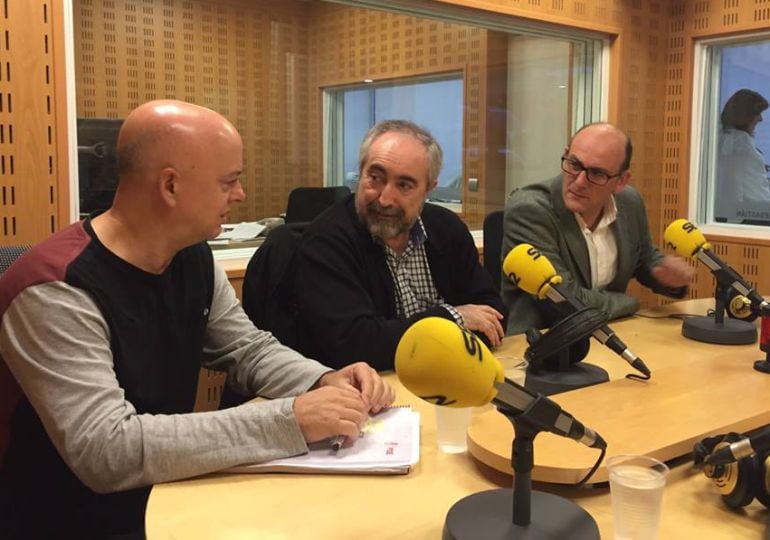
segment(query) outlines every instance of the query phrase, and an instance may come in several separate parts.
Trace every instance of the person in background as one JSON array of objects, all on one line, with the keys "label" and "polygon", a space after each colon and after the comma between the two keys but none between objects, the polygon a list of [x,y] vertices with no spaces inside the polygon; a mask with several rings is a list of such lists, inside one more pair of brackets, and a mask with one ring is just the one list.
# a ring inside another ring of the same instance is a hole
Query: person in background
[{"label": "person in background", "polygon": [[[128,115],[118,136],[119,184],[112,208],[54,234],[20,258],[0,279],[0,435],[0,521],[8,538],[143,538],[144,509],[152,485],[216,471],[227,467],[305,453],[309,443],[341,434],[354,441],[366,417],[393,403],[393,391],[372,368],[360,362],[336,372],[281,345],[268,333],[254,327],[243,312],[223,270],[215,264],[205,240],[218,236],[232,206],[245,198],[239,179],[243,166],[242,139],[232,124],[214,111],[184,102],[165,100],[142,104]],[[227,372],[229,383],[244,393],[273,399],[213,412],[193,413],[200,366]]]},{"label": "person in background", "polygon": [[762,112],[768,109],[768,101],[761,95],[753,90],[741,89],[736,92],[728,99],[721,113],[721,127],[719,135],[716,182],[715,213],[716,220],[739,223],[747,219],[758,218],[770,221],[770,182],[765,158],[754,142],[755,127],[762,121]]},{"label": "person in background", "polygon": [[[618,128],[608,123],[595,123],[582,127],[573,137],[561,158],[562,174],[545,182],[532,184],[512,192],[507,200],[504,214],[502,258],[518,244],[527,243],[536,247],[550,260],[568,292],[586,305],[602,310],[612,319],[633,314],[639,308],[639,300],[625,293],[631,277],[657,293],[677,298],[683,297],[693,272],[690,266],[680,257],[662,254],[651,242],[645,206],[641,195],[630,185],[632,148],[630,138]],[[504,275],[500,292],[509,311],[507,334],[518,334],[532,328],[550,327],[559,317],[548,300],[539,300],[518,288]]]},{"label": "person in background", "polygon": [[447,318],[474,332],[489,345],[498,346],[504,334],[505,309],[489,274],[481,267],[477,250],[467,226],[450,210],[426,202],[426,198],[436,185],[442,163],[442,151],[430,133],[413,123],[403,120],[389,120],[373,126],[365,136],[359,151],[359,183],[356,193],[330,208],[313,222],[303,236],[297,255],[298,273],[296,284],[299,319],[304,352],[331,366],[338,367],[362,360],[379,370],[393,369],[395,351],[402,334],[416,320],[432,316]]}]

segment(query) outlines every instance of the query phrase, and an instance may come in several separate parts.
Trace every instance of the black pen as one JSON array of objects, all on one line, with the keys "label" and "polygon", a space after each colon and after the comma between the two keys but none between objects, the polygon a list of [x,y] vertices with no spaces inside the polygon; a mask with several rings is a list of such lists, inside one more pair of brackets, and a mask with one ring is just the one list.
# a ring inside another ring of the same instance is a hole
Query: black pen
[{"label": "black pen", "polygon": [[332,438],[332,450],[336,452],[337,451],[339,451],[342,447],[345,441],[346,437],[343,435],[338,435]]}]

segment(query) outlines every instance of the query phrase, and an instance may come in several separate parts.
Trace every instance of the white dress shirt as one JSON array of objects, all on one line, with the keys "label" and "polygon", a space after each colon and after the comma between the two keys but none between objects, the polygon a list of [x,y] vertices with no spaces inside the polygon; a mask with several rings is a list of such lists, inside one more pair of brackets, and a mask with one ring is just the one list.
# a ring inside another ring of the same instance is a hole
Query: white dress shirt
[{"label": "white dress shirt", "polygon": [[617,218],[617,207],[613,196],[604,209],[601,218],[593,232],[579,214],[575,214],[578,223],[586,241],[590,261],[591,273],[591,290],[602,290],[613,281],[617,271],[618,253],[616,241],[611,226]]}]

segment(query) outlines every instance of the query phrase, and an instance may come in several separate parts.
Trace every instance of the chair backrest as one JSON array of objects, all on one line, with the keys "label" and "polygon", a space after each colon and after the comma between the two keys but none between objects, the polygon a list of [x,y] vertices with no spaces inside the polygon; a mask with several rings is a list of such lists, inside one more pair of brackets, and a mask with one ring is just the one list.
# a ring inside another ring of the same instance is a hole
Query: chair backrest
[{"label": "chair backrest", "polygon": [[499,291],[502,277],[501,251],[502,247],[503,223],[503,211],[494,211],[486,216],[483,223],[483,240],[484,248],[483,257],[484,267],[490,274],[497,290]]},{"label": "chair backrest", "polygon": [[19,257],[31,247],[28,245],[18,245],[14,246],[0,246],[0,274],[4,273],[15,261]]},{"label": "chair backrest", "polygon": [[[300,244],[302,235],[308,222],[279,225],[269,232],[264,242],[257,250],[249,262],[245,273],[242,291],[242,305],[247,315],[258,328],[269,331],[284,345],[296,349],[299,343],[299,338],[296,303],[293,292],[293,286],[296,269],[294,263],[295,255]],[[219,408],[223,409],[238,405],[250,398],[238,395],[229,385],[225,385],[221,397]]]},{"label": "chair backrest", "polygon": [[336,202],[343,199],[352,192],[347,186],[337,186],[335,187],[300,187],[293,189],[289,195],[286,211],[285,222],[290,223],[310,222],[327,208]]},{"label": "chair backrest", "polygon": [[290,347],[295,347],[299,341],[296,332],[296,312],[293,294],[293,282],[296,271],[294,263],[295,255],[301,241],[302,234],[309,223],[293,223],[280,225],[271,230],[264,242],[257,250],[248,263],[244,278],[242,293],[242,303],[245,312],[258,328],[272,332],[281,342]]}]

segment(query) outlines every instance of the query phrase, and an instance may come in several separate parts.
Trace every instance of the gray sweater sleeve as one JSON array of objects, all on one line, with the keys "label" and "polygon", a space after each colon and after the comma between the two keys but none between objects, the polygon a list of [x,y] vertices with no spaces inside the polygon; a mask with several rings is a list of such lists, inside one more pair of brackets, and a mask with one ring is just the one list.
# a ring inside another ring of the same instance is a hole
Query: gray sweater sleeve
[{"label": "gray sweater sleeve", "polygon": [[[307,452],[307,447],[293,413],[293,398],[289,397],[212,412],[169,415],[138,414],[119,385],[113,366],[108,326],[89,295],[60,281],[29,287],[17,296],[4,314],[0,331],[0,353],[43,422],[49,437],[67,464],[86,485],[98,492],[111,492],[193,476],[248,462],[262,461]],[[206,339],[205,364],[232,372],[246,388],[273,397],[297,395],[310,387],[329,369],[280,345],[269,333],[256,330],[243,314],[221,268],[217,269],[214,295]]]}]

